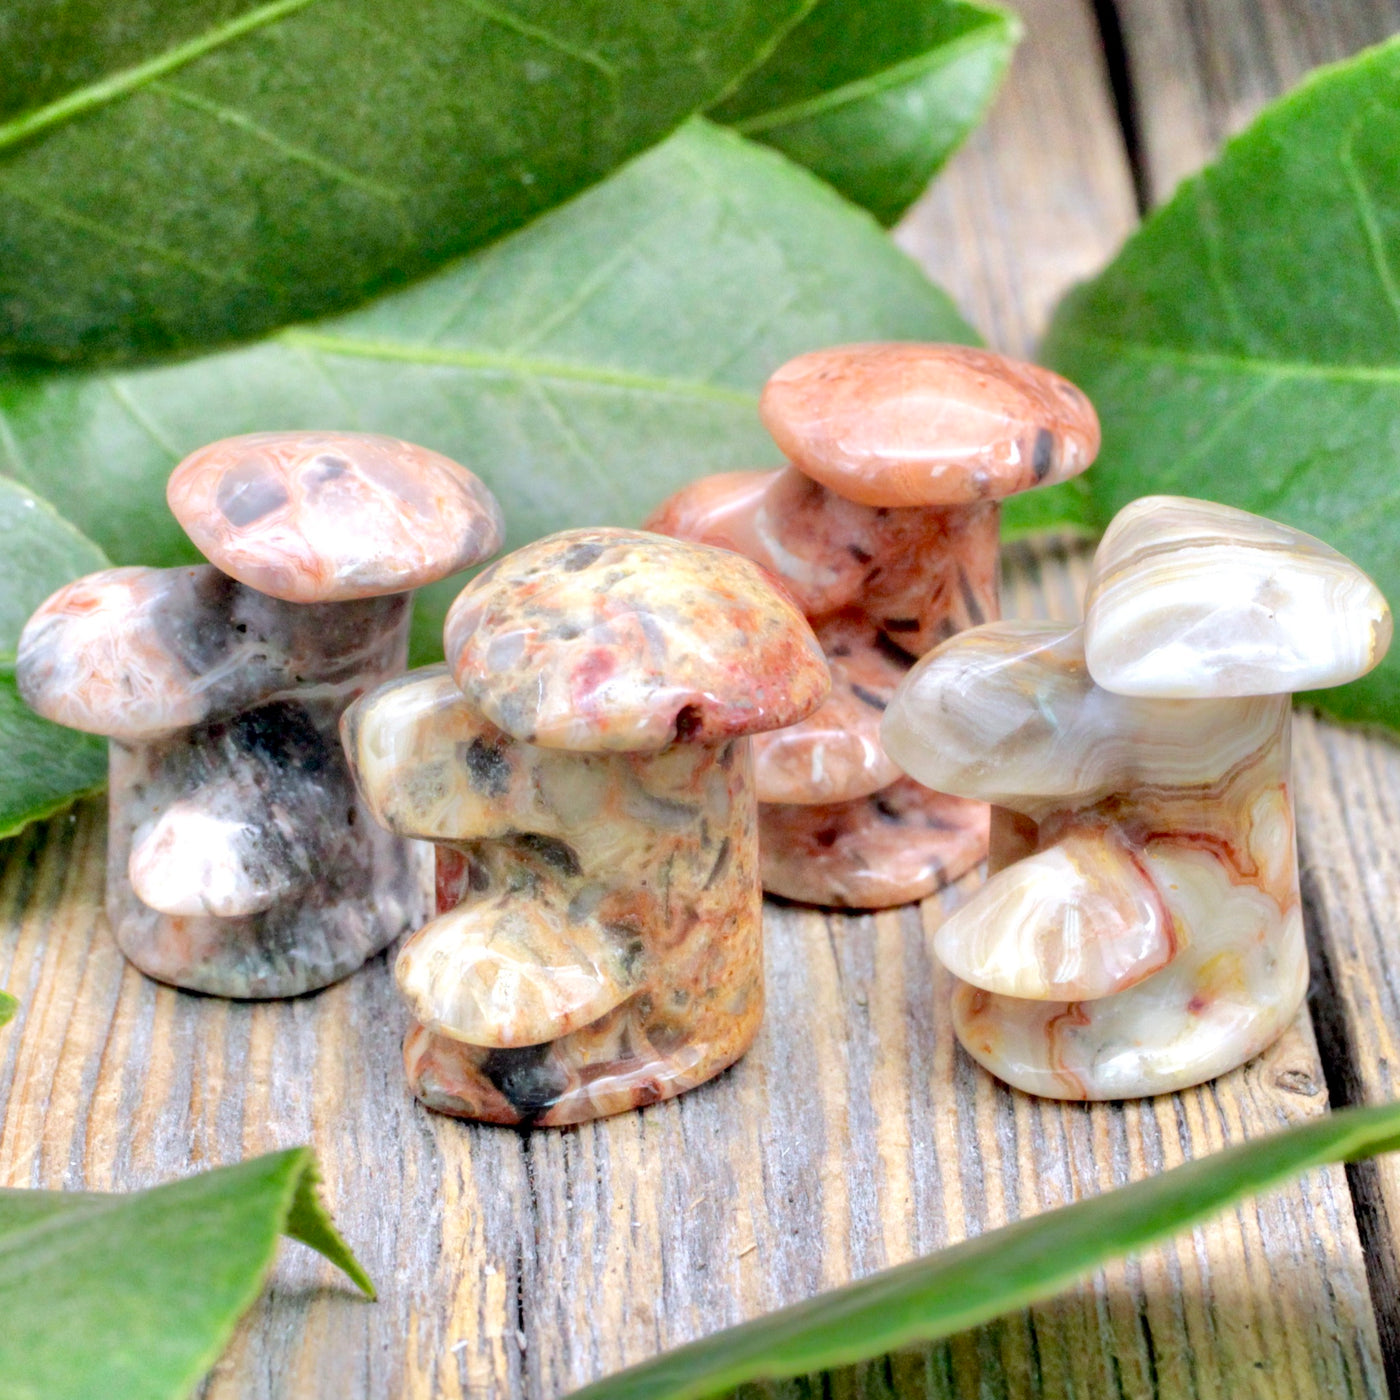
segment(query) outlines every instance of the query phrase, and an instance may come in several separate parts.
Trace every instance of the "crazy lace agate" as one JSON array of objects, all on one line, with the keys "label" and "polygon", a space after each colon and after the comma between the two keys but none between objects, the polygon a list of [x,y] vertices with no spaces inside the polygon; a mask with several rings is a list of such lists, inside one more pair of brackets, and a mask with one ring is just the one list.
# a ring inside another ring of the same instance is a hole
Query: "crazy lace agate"
[{"label": "crazy lace agate", "polygon": [[903,775],[883,749],[879,731],[883,711],[916,658],[954,633],[998,617],[998,502],[1014,492],[1066,479],[1089,466],[1098,447],[1098,426],[1092,408],[1075,387],[1045,371],[969,347],[881,344],[840,347],[802,356],[775,372],[760,402],[764,422],[793,465],[775,471],[731,473],[702,479],[670,498],[648,520],[649,529],[742,552],[778,576],[810,619],[826,655],[834,681],[830,700],[804,722],[756,739],[763,880],[769,892],[818,904],[876,909],[920,898],[974,866],[987,852],[986,805],[930,789]]},{"label": "crazy lace agate", "polygon": [[412,586],[493,552],[501,538],[500,512],[480,481],[446,458],[395,440],[344,433],[259,434],[214,444],[183,462],[170,479],[171,507],[214,563],[173,569],[119,568],[93,574],[61,589],[35,612],[21,637],[17,673],[24,699],[49,719],[110,738],[109,827],[106,909],[117,940],[129,959],[150,976],[185,988],[232,997],[287,997],[334,982],[423,919],[430,886],[430,853],[380,829],[356,794],[339,739],[339,717],[349,701],[405,669]]},{"label": "crazy lace agate", "polygon": [[1387,603],[1367,577],[1330,547],[1287,527],[1208,502],[1159,497],[1140,500],[1119,513],[1095,555],[1084,627],[1007,621],[969,630],[934,651],[909,675],[888,711],[883,736],[891,756],[921,780],[994,803],[989,882],[939,928],[936,953],[956,976],[953,1021],[964,1048],[1001,1079],[1031,1093],[1066,1099],[1125,1099],[1183,1088],[1227,1072],[1266,1049],[1295,1017],[1307,987],[1290,773],[1291,689],[1339,684],[1371,670],[1388,648],[1391,624]]},{"label": "crazy lace agate", "polygon": [[431,1109],[506,1124],[571,1124],[671,1097],[710,1078],[742,1056],[756,1034],[763,1010],[761,907],[751,733],[794,722],[822,702],[830,682],[815,638],[798,612],[748,560],[639,532],[584,529],[550,537],[505,558],[468,585],[447,617],[447,667],[415,672],[352,705],[342,727],[357,781],[376,817],[395,833],[438,845],[438,914],[400,950],[395,975],[416,1022],[404,1045],[412,1089]]}]

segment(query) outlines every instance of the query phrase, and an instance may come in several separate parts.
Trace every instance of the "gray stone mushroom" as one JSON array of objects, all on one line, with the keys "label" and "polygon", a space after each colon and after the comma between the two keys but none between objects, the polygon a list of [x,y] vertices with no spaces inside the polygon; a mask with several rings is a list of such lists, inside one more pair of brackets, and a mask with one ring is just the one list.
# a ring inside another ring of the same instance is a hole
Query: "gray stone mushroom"
[{"label": "gray stone mushroom", "polygon": [[115,568],[84,577],[56,592],[33,614],[20,639],[16,678],[25,701],[51,721],[110,738],[110,809],[106,909],[118,943],[132,963],[154,978],[193,990],[243,998],[290,997],[344,977],[425,916],[429,852],[380,829],[355,792],[337,734],[341,712],[356,696],[404,671],[413,588],[478,563],[498,549],[503,531],[499,507],[475,475],[438,454],[394,439],[339,431],[248,434],[206,446],[178,465],[167,488],[171,509],[211,563],[187,568]]}]

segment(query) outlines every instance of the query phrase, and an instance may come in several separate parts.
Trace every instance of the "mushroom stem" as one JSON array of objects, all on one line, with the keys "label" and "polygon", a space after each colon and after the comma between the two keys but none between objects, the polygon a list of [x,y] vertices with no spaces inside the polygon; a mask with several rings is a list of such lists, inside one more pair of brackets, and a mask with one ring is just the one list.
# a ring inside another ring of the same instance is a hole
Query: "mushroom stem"
[{"label": "mushroom stem", "polygon": [[[1234,735],[1203,735],[1203,748],[1211,755],[1243,732],[1253,734],[1249,759],[1218,780],[1177,786],[1147,785],[1109,800],[1138,844],[1139,888],[1172,933],[1164,967],[1113,994],[1081,999],[1027,999],[1002,995],[960,981],[953,997],[954,1028],[970,1054],[1000,1078],[1030,1093],[1069,1099],[1122,1099],[1174,1091],[1214,1078],[1263,1052],[1293,1020],[1307,989],[1308,963],[1302,925],[1289,775],[1290,699],[1271,696],[1267,720],[1261,727],[1257,701],[1234,701],[1240,719]],[[1086,897],[1110,902],[1114,896],[1114,866],[1081,863],[1074,890],[1041,865],[1023,877],[1048,881],[1041,899],[1084,906]],[[998,880],[1084,840],[1104,811],[1085,808],[1041,824],[1052,833],[1036,855],[1003,873]],[[986,921],[983,937],[1017,939],[1005,902],[990,885],[965,908],[968,936],[974,919]],[[973,939],[955,931],[939,940],[940,958],[959,942],[965,957]],[[1133,933],[1125,923],[1117,930],[1120,947]]]},{"label": "mushroom stem", "polygon": [[[248,612],[252,593],[269,638],[277,636],[280,690],[236,714],[221,715],[149,742],[111,742],[107,909],[118,943],[132,962],[153,977],[195,990],[236,997],[289,996],[323,986],[346,974],[421,919],[426,899],[427,853],[384,833],[356,795],[338,739],[339,714],[356,694],[398,672],[405,662],[409,613],[407,595],[364,601],[303,605],[281,602],[232,583],[242,613]],[[226,646],[257,651],[249,632],[230,629],[228,641],[206,636],[199,645],[213,658]]]},{"label": "mushroom stem", "polygon": [[779,576],[813,625],[832,671],[833,692],[821,707],[800,724],[756,736],[763,884],[771,893],[823,905],[878,909],[919,899],[964,873],[985,855],[987,815],[983,805],[920,789],[903,777],[881,747],[879,727],[884,707],[919,655],[957,631],[999,617],[998,504],[989,500],[957,505],[884,507],[859,505],[789,466],[770,473],[736,473],[702,479],[673,496],[652,515],[647,527],[673,536],[743,552]]}]

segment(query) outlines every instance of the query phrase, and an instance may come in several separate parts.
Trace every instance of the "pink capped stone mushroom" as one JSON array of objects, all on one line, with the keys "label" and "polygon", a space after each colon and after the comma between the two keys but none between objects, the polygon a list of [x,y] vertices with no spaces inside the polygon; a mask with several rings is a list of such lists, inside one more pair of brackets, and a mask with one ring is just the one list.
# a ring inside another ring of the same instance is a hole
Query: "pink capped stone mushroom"
[{"label": "pink capped stone mushroom", "polygon": [[505,558],[468,584],[447,616],[447,668],[429,668],[382,687],[349,707],[342,728],[357,782],[369,808],[396,835],[439,845],[438,916],[406,941],[395,964],[398,983],[416,1021],[404,1045],[409,1082],[422,1102],[445,1113],[509,1124],[567,1125],[674,1096],[716,1075],[742,1055],[755,1036],[763,1009],[762,919],[751,735],[795,722],[822,702],[830,685],[819,646],[802,615],[751,562],[726,552],[639,532],[593,528],[552,535]]},{"label": "pink capped stone mushroom", "polygon": [[168,484],[171,508],[211,563],[174,569],[118,568],[87,576],[59,590],[34,613],[20,640],[16,678],[25,701],[50,720],[110,738],[108,916],[122,950],[143,972],[180,987],[234,997],[286,997],[336,981],[424,917],[429,853],[380,829],[357,797],[338,738],[339,715],[354,697],[404,670],[412,589],[480,561],[499,548],[502,521],[494,499],[471,473],[435,453],[393,439],[341,432],[255,433],[210,445],[180,463]]},{"label": "pink capped stone mushroom", "polygon": [[732,473],[701,479],[672,497],[649,518],[648,528],[744,553],[777,574],[805,612],[824,647],[834,682],[830,700],[803,723],[756,740],[763,879],[771,893],[824,905],[877,909],[921,898],[972,867],[987,853],[988,811],[984,804],[933,791],[902,775],[881,746],[879,721],[896,687],[919,656],[964,628],[998,618],[998,502],[1013,493],[1069,479],[1091,464],[1100,442],[1096,414],[1081,391],[1048,371],[966,346],[869,343],[801,355],[774,373],[762,395],[760,416],[792,465],[775,471]]}]

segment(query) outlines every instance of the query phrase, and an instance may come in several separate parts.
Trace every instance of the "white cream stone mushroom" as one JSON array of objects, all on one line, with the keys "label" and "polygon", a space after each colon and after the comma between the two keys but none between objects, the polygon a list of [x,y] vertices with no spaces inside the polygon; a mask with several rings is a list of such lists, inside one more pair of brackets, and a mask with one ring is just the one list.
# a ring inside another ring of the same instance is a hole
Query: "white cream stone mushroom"
[{"label": "white cream stone mushroom", "polygon": [[1157,496],[1135,502],[1116,517],[1095,555],[1083,628],[1006,621],[968,630],[934,650],[910,673],[887,712],[882,734],[887,751],[921,783],[995,804],[989,882],[938,929],[935,951],[956,977],[953,1020],[964,1048],[998,1077],[1033,1094],[1070,1099],[1124,1099],[1184,1088],[1228,1071],[1264,1050],[1295,1016],[1307,986],[1289,766],[1290,691],[1341,684],[1375,667],[1390,643],[1390,612],[1376,586],[1345,557],[1301,532],[1213,503]]},{"label": "white cream stone mushroom", "polygon": [[260,433],[211,444],[177,466],[167,490],[173,511],[212,563],[185,569],[118,568],[91,575],[60,589],[33,614],[20,640],[16,679],[26,701],[46,718],[110,738],[107,913],[122,951],[145,973],[184,988],[234,997],[289,997],[343,977],[424,916],[429,853],[380,829],[357,797],[338,738],[339,715],[353,698],[405,669],[412,588],[489,556],[501,542],[501,515],[490,493],[471,473],[433,452],[388,438],[335,432]]}]

